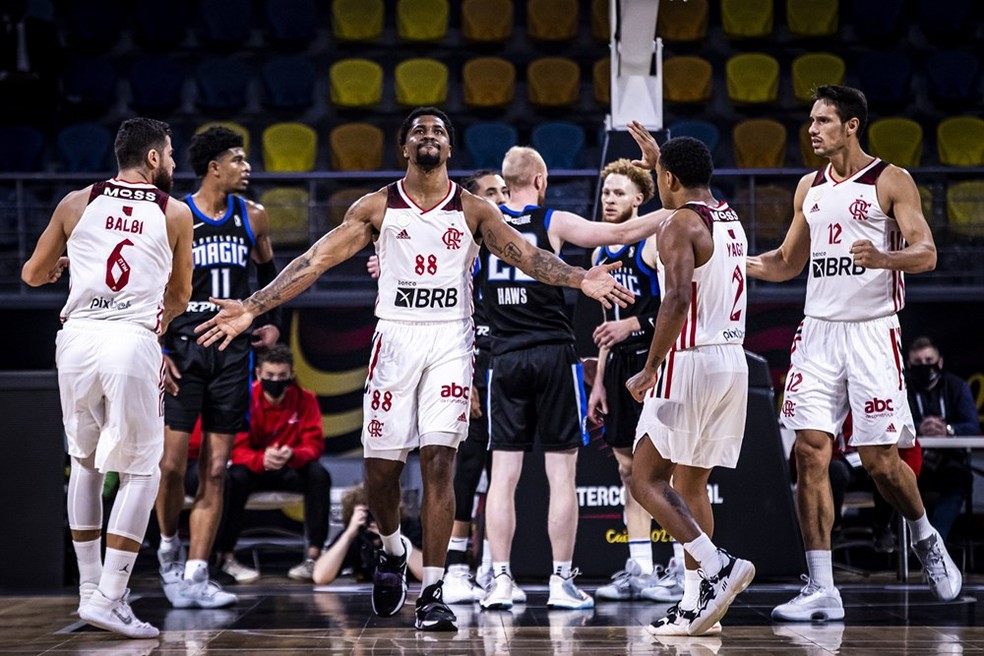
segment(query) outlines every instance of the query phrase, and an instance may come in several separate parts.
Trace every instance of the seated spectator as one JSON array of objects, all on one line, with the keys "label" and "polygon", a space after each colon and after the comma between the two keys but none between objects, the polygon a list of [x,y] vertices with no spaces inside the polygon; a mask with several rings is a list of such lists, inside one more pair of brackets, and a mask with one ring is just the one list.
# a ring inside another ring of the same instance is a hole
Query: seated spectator
[{"label": "seated spectator", "polygon": [[[908,399],[918,436],[943,437],[981,435],[981,430],[977,409],[969,385],[959,377],[943,370],[943,359],[937,347],[928,337],[919,337],[912,342],[908,352]],[[919,478],[919,486],[927,502],[930,521],[945,541],[966,500],[972,495],[973,473],[969,466],[968,453],[963,449],[926,449],[923,472]]]},{"label": "seated spectator", "polygon": [[[376,523],[368,512],[368,503],[364,484],[352,488],[344,497],[342,502],[343,522],[346,528],[332,542],[314,564],[313,577],[315,584],[324,585],[331,583],[340,575],[352,575],[359,581],[371,581],[377,560],[376,552],[382,546]],[[417,580],[422,580],[423,571],[421,543],[422,539],[419,522],[407,517],[401,517],[401,531],[413,544],[408,557],[408,570]]]},{"label": "seated spectator", "polygon": [[324,448],[321,412],[315,395],[297,385],[294,379],[292,354],[287,346],[279,344],[259,353],[250,407],[250,431],[238,434],[231,452],[231,463],[227,475],[225,508],[216,543],[222,570],[241,583],[255,581],[259,576],[258,572],[238,562],[234,555],[234,548],[242,528],[245,505],[250,494],[255,491],[272,490],[299,492],[304,494],[304,520],[307,548],[304,560],[288,572],[288,577],[299,580],[311,580],[314,562],[327,540],[331,478],[319,461]]}]

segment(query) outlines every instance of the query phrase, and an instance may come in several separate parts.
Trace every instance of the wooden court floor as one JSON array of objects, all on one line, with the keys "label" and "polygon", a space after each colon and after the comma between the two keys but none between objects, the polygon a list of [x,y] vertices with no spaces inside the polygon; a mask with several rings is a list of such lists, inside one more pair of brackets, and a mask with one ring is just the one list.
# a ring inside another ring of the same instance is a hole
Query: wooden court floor
[{"label": "wooden court floor", "polygon": [[[0,655],[65,654],[221,656],[316,654],[539,655],[615,654],[823,656],[828,655],[939,655],[984,654],[983,577],[970,577],[959,600],[948,604],[936,603],[917,577],[907,585],[900,585],[887,573],[864,578],[838,579],[846,608],[846,622],[831,624],[775,624],[768,618],[771,608],[795,595],[800,584],[755,584],[737,599],[723,622],[723,635],[714,637],[652,639],[643,628],[667,608],[650,602],[599,602],[593,611],[547,611],[545,585],[525,584],[529,602],[510,611],[481,612],[478,606],[454,606],[461,630],[450,634],[419,633],[412,628],[412,605],[416,589],[413,585],[406,607],[394,618],[378,618],[371,613],[368,586],[341,581],[323,589],[266,574],[256,585],[228,587],[241,596],[237,606],[218,610],[172,610],[153,575],[136,576],[131,597],[136,615],[162,629],[159,640],[129,640],[83,625],[73,613],[78,602],[71,589],[61,594],[0,596]],[[585,589],[591,591],[602,582],[582,582]]]}]

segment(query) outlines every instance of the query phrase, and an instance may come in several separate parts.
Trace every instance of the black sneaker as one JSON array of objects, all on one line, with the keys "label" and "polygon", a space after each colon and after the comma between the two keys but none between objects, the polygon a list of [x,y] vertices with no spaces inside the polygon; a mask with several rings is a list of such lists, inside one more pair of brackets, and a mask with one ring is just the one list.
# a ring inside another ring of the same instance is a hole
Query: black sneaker
[{"label": "black sneaker", "polygon": [[372,607],[375,614],[384,617],[392,616],[400,610],[405,602],[407,587],[407,562],[412,548],[408,538],[401,537],[406,552],[401,556],[395,556],[380,550],[378,556],[377,566],[373,576]]},{"label": "black sneaker", "polygon": [[422,590],[416,602],[415,617],[415,626],[418,630],[429,631],[458,631],[455,623],[457,619],[455,615],[443,600],[442,580]]}]

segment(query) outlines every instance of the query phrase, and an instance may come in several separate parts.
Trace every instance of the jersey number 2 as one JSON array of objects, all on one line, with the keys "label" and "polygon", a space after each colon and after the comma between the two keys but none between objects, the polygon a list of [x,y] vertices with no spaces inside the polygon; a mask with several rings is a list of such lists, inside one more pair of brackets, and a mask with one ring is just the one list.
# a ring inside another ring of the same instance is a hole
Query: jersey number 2
[{"label": "jersey number 2", "polygon": [[732,310],[730,316],[730,320],[735,321],[740,321],[742,310],[739,306],[741,300],[744,292],[744,276],[739,266],[736,266],[733,272],[732,278],[732,282],[736,283],[735,295]]}]

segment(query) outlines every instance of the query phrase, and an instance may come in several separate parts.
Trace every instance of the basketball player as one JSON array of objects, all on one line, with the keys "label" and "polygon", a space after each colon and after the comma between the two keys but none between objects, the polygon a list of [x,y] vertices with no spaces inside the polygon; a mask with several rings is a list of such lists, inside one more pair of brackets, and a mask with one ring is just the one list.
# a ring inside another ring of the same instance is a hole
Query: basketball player
[{"label": "basketball player", "polygon": [[[224,127],[212,127],[194,136],[188,149],[195,174],[202,179],[199,190],[185,198],[194,215],[194,278],[192,299],[185,313],[176,318],[164,342],[165,361],[172,389],[165,399],[165,451],[161,464],[162,478],[156,509],[162,537],[158,555],[164,594],[175,608],[220,608],[237,602],[236,595],[225,591],[208,578],[208,561],[221,518],[227,464],[236,432],[244,430],[250,399],[250,335],[243,335],[221,353],[200,346],[195,342],[194,327],[215,314],[218,308],[209,299],[243,297],[249,290],[249,263],[255,264],[259,284],[265,284],[276,276],[267,215],[263,207],[236,195],[247,189],[250,171],[241,135]],[[203,436],[199,460],[199,485],[189,517],[190,544],[186,563],[177,528],[184,500],[184,484],[190,434],[201,416]],[[252,344],[261,349],[275,344],[280,334],[275,325],[267,325],[252,331]]]},{"label": "basketball player", "polygon": [[937,531],[929,523],[912,470],[899,458],[898,447],[912,447],[915,436],[903,374],[900,327],[896,313],[904,307],[904,274],[934,270],[937,256],[934,241],[921,209],[918,191],[908,172],[864,153],[859,141],[867,122],[867,102],[862,92],[850,87],[820,86],[810,113],[810,134],[813,151],[829,160],[829,165],[800,179],[794,199],[794,218],[780,248],[748,259],[748,275],[773,282],[794,278],[810,260],[804,318],[794,338],[780,421],[796,432],[797,507],[809,572],[809,581],[796,598],[773,609],[772,618],[789,621],[836,620],[844,618],[843,602],[833,582],[831,560],[832,497],[827,472],[833,440],[850,409],[854,421],[850,444],[857,447],[863,464],[882,495],[908,522],[912,544],[935,596],[945,601],[957,598],[963,580]]},{"label": "basketball player", "polygon": [[363,440],[370,511],[378,523],[383,544],[375,574],[372,601],[375,614],[390,617],[405,603],[407,542],[399,533],[400,477],[409,450],[419,447],[424,488],[422,506],[424,578],[415,613],[415,627],[424,630],[456,630],[454,615],[442,599],[442,578],[453,518],[452,473],[456,447],[468,430],[474,334],[471,293],[472,266],[481,240],[505,261],[544,282],[578,288],[605,304],[631,302],[632,294],[609,275],[618,265],[598,266],[589,271],[569,266],[551,254],[535,248],[507,225],[493,205],[464,191],[447,177],[447,162],[454,144],[453,126],[440,109],[425,106],[412,111],[400,128],[400,143],[409,166],[405,178],[363,197],[349,208],[342,223],[287,266],[274,281],[244,301],[213,299],[223,310],[198,328],[201,343],[226,348],[257,316],[297,296],[327,270],[376,240],[380,269],[377,326],[365,390]]},{"label": "basketball player", "polygon": [[703,143],[690,137],[672,138],[660,148],[642,125],[633,121],[628,128],[643,151],[642,166],[655,169],[657,186],[663,206],[676,211],[663,220],[646,246],[644,257],[655,264],[662,296],[645,367],[625,383],[635,399],[645,404],[636,430],[632,483],[633,494],[642,506],[684,547],[686,564],[683,598],[647,629],[654,635],[702,635],[721,632],[719,621],[735,597],[749,585],[756,571],[751,562],[733,557],[712,543],[714,519],[707,493],[707,482],[713,467],[736,467],[744,432],[748,383],[747,364],[742,346],[745,329],[745,264],[747,241],[740,220],[726,202],[715,199],[709,188],[713,170],[711,155]]},{"label": "basketball player", "polygon": [[[129,604],[127,586],[146,528],[160,479],[159,463],[163,449],[163,363],[157,336],[166,332],[171,321],[185,309],[191,292],[192,262],[192,219],[188,206],[169,197],[175,165],[168,125],[145,117],[125,120],[116,135],[115,148],[119,171],[115,178],[69,193],[60,201],[22,272],[22,280],[32,286],[56,282],[67,267],[71,277],[69,296],[60,316],[64,324],[56,340],[56,358],[64,424],[71,464],[67,510],[80,576],[79,617],[92,625],[133,638],[157,637],[158,629],[136,618]],[[120,473],[120,485],[107,527],[105,562],[100,555],[103,477],[108,470]]]},{"label": "basketball player", "polygon": [[[629,555],[625,568],[613,575],[611,583],[598,588],[595,596],[601,600],[632,600],[659,594],[659,601],[677,601],[682,592],[683,562],[671,561],[671,571],[664,577],[652,578],[654,569],[651,537],[652,519],[631,494],[632,445],[642,406],[629,393],[623,383],[645,365],[659,303],[659,287],[655,270],[641,259],[645,240],[633,244],[605,246],[594,250],[592,263],[620,261],[622,265],[619,274],[632,283],[628,285],[636,295],[636,303],[624,310],[617,308],[602,313],[603,322],[594,330],[593,337],[599,349],[597,370],[588,403],[587,415],[605,423],[603,437],[615,456],[625,495],[625,519],[628,537]],[[601,171],[603,220],[610,223],[620,223],[638,216],[638,208],[654,196],[654,185],[650,172],[634,166],[628,159],[620,159],[610,163]],[[677,586],[677,570],[681,582]],[[658,210],[666,215],[669,210]]]}]

